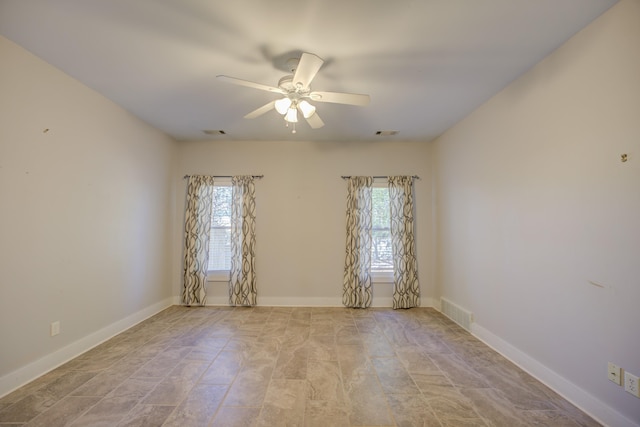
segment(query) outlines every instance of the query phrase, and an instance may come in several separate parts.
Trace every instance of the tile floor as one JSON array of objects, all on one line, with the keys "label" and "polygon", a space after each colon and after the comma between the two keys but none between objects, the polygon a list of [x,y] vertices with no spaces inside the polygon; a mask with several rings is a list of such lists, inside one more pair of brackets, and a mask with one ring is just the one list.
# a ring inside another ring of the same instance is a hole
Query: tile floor
[{"label": "tile floor", "polygon": [[295,426],[511,426],[599,426],[596,422],[467,333],[434,309],[416,308],[412,310],[324,308],[238,308],[222,307],[188,308],[175,305],[0,399],[0,426]]}]

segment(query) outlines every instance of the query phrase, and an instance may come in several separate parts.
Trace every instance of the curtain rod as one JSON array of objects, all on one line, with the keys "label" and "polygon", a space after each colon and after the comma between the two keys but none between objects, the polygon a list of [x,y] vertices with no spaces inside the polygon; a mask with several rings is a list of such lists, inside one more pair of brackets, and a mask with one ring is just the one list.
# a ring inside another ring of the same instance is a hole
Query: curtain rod
[{"label": "curtain rod", "polygon": [[[372,178],[376,179],[380,179],[389,178],[389,176],[373,176]],[[351,176],[341,176],[342,179],[347,179],[353,177]],[[416,175],[414,175],[410,177],[416,179],[420,179],[420,177]]]},{"label": "curtain rod", "polygon": [[[264,175],[252,175],[252,177],[256,179],[260,179],[264,177]],[[233,176],[213,176],[213,178],[233,178]],[[186,175],[182,178],[185,179],[186,179],[190,177],[190,175]]]}]

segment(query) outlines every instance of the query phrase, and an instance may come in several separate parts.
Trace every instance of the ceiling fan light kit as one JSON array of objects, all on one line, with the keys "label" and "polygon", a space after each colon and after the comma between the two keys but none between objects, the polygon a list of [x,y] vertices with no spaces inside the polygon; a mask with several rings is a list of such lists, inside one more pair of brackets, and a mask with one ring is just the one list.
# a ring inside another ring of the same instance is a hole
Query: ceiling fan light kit
[{"label": "ceiling fan light kit", "polygon": [[311,117],[316,111],[316,107],[315,107],[305,100],[303,100],[298,103],[298,107],[302,113],[304,118],[307,119]]},{"label": "ceiling fan light kit", "polygon": [[284,116],[287,112],[292,103],[292,102],[289,98],[285,97],[275,101],[275,108],[278,113]]},{"label": "ceiling fan light kit", "polygon": [[273,109],[283,116],[287,126],[290,123],[294,124],[292,133],[296,133],[295,125],[298,121],[298,109],[312,129],[317,129],[323,127],[324,123],[317,113],[316,107],[308,101],[365,106],[370,102],[370,95],[333,92],[325,92],[311,91],[310,84],[320,69],[324,61],[316,55],[309,53],[303,53],[299,59],[294,58],[287,61],[293,74],[282,77],[278,83],[278,88],[223,75],[217,75],[218,79],[225,82],[281,94],[282,98],[268,103],[244,116],[249,119],[258,117]]},{"label": "ceiling fan light kit", "polygon": [[297,111],[295,107],[291,107],[293,108],[289,108],[284,117],[285,120],[290,123],[296,123],[298,122],[297,115]]}]

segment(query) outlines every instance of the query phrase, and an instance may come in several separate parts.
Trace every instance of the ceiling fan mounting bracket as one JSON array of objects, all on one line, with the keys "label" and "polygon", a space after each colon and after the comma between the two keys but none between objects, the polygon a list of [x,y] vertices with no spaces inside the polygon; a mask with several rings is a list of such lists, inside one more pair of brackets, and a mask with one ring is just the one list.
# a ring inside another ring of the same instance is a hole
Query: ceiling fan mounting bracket
[{"label": "ceiling fan mounting bracket", "polygon": [[297,68],[300,61],[300,58],[291,58],[286,61],[286,63],[287,69],[292,73],[294,73]]}]

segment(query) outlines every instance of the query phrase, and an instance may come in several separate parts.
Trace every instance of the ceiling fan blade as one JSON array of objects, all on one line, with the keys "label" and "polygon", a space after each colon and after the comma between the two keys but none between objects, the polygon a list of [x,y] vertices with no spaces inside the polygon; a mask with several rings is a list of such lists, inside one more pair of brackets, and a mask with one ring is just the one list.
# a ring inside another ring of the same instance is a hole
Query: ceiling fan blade
[{"label": "ceiling fan blade", "polygon": [[217,75],[217,79],[224,82],[257,89],[262,90],[283,94],[284,92],[282,89],[253,82],[232,77],[224,75]]},{"label": "ceiling fan blade", "polygon": [[306,119],[311,128],[316,129],[320,128],[324,126],[324,123],[317,113],[316,111],[314,114],[307,118]]},{"label": "ceiling fan blade", "polygon": [[365,106],[369,104],[370,100],[370,96],[363,94],[358,94],[344,93],[332,92],[314,91],[309,94],[310,100],[318,102],[326,102],[333,103],[354,105],[361,106]]},{"label": "ceiling fan blade", "polygon": [[302,88],[307,88],[321,67],[324,62],[321,58],[313,54],[307,53],[303,53],[296,68],[293,80],[294,86],[299,86]]},{"label": "ceiling fan blade", "polygon": [[264,114],[274,108],[275,102],[276,101],[272,101],[268,103],[251,112],[244,116],[245,119],[252,119]]}]

